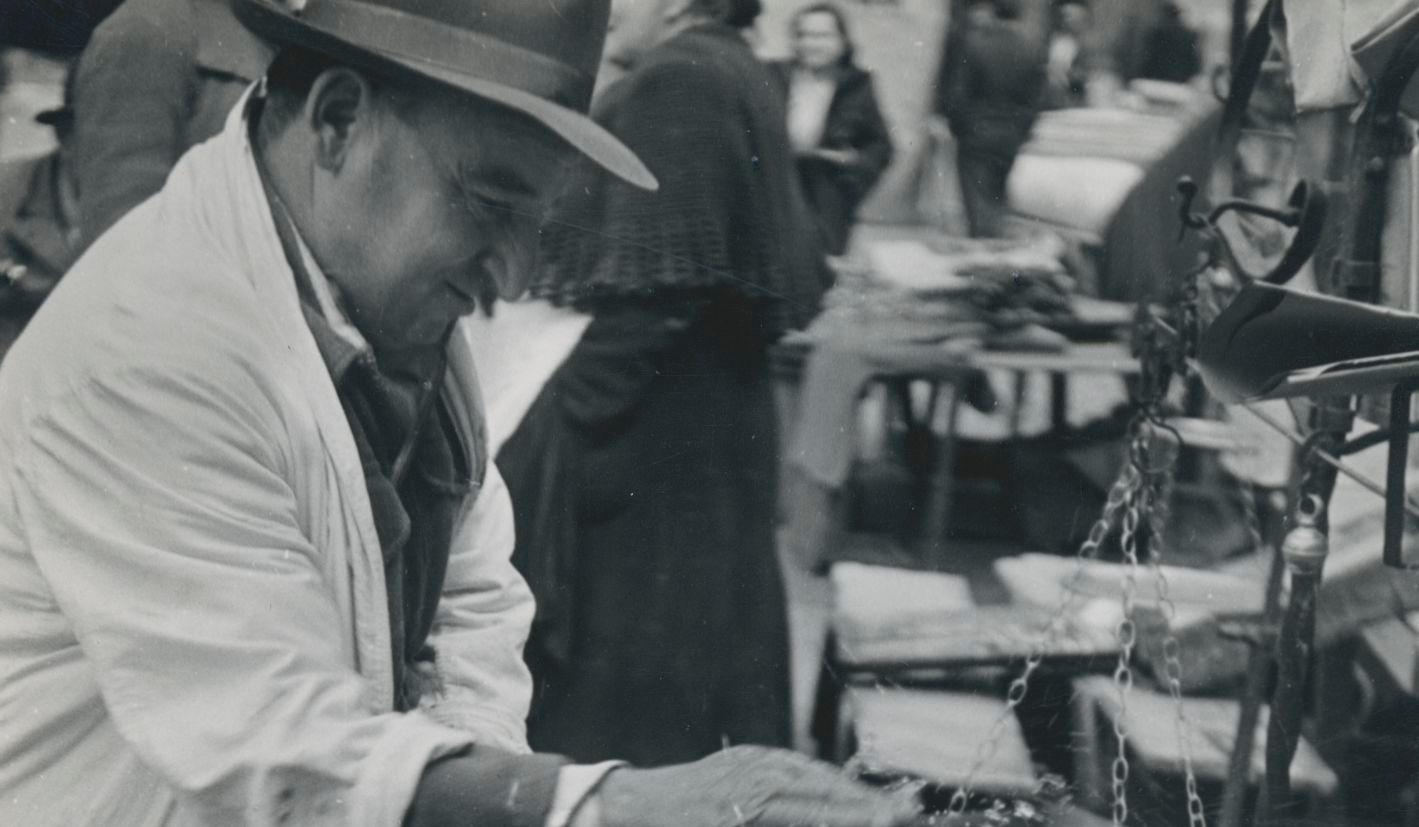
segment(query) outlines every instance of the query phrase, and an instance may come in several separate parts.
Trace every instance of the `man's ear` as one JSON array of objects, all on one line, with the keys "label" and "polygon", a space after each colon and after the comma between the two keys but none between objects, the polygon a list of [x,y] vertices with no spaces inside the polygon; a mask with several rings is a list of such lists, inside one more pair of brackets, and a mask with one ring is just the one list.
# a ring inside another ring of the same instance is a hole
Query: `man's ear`
[{"label": "man's ear", "polygon": [[304,115],[316,138],[316,164],[330,172],[337,172],[348,157],[352,143],[358,133],[372,124],[373,106],[373,88],[367,78],[356,71],[341,66],[321,73],[314,82],[306,101]]}]

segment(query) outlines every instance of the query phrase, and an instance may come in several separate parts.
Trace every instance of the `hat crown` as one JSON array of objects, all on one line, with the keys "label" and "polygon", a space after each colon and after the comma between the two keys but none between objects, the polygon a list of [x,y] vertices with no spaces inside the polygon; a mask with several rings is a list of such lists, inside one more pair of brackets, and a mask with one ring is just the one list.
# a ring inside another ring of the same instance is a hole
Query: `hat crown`
[{"label": "hat crown", "polygon": [[317,5],[351,3],[383,7],[441,24],[451,29],[477,33],[555,60],[594,79],[602,53],[609,13],[609,0],[308,0],[307,12]]},{"label": "hat crown", "polygon": [[587,117],[609,22],[610,0],[230,0],[235,16],[253,32],[275,43],[314,50],[344,63],[376,71],[410,72],[454,89],[527,114],[616,175],[637,186],[654,190],[655,178],[625,145]]},{"label": "hat crown", "polygon": [[236,13],[250,27],[276,40],[326,51],[346,60],[371,57],[462,86],[460,79],[478,79],[499,84],[585,112],[590,102],[609,19],[609,0],[237,0]]}]

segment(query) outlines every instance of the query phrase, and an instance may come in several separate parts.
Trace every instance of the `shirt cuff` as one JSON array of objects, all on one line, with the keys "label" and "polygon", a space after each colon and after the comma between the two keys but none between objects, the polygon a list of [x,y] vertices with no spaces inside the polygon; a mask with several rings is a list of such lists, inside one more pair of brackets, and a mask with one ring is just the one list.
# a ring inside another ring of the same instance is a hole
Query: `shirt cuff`
[{"label": "shirt cuff", "polygon": [[559,768],[557,783],[551,807],[545,823],[545,827],[568,827],[578,808],[594,791],[608,773],[612,770],[627,764],[622,761],[608,761],[592,765],[567,765]]}]

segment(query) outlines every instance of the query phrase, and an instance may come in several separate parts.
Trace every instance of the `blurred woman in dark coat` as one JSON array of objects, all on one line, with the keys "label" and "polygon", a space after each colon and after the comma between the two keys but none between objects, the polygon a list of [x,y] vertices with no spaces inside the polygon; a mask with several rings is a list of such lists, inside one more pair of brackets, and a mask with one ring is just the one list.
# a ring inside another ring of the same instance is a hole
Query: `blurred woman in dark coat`
[{"label": "blurred woman in dark coat", "polygon": [[536,682],[528,734],[534,747],[588,761],[618,758],[650,766],[700,757],[731,743],[788,744],[791,728],[785,596],[773,542],[778,452],[766,347],[786,329],[804,323],[817,304],[821,255],[795,183],[782,100],[728,16],[736,4],[719,0],[619,0],[613,3],[606,55],[628,71],[597,100],[594,115],[640,157],[659,180],[659,192],[638,191],[586,165],[574,172],[567,196],[544,230],[540,274],[532,293],[592,315],[579,342],[547,383],[497,457],[512,496],[517,523],[516,561],[539,600],[527,655]]},{"label": "blurred woman in dark coat", "polygon": [[795,154],[804,192],[815,215],[826,252],[837,256],[845,252],[859,204],[876,183],[894,155],[892,143],[878,104],[871,76],[854,63],[854,49],[842,10],[830,3],[814,3],[797,11],[790,26],[795,58],[772,66],[787,100],[788,132]]}]

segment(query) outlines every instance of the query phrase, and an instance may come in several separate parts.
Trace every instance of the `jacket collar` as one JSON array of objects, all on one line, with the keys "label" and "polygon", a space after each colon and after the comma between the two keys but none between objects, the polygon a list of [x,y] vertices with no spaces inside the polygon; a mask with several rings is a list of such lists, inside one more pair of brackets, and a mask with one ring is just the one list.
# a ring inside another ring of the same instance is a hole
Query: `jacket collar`
[{"label": "jacket collar", "polygon": [[174,168],[160,197],[180,211],[232,277],[247,282],[262,310],[263,335],[283,357],[264,361],[263,366],[282,387],[298,388],[310,407],[311,419],[328,456],[337,482],[332,496],[346,524],[353,527],[350,566],[356,592],[369,601],[356,609],[358,660],[366,679],[371,709],[388,710],[394,707],[383,555],[364,481],[363,467],[344,410],[304,314],[294,274],[281,245],[270,204],[264,193],[246,127],[247,105],[253,94],[249,88],[230,113],[221,133],[188,151]]},{"label": "jacket collar", "polygon": [[[303,314],[332,380],[339,386],[350,367],[359,360],[373,360],[372,348],[350,320],[338,299],[336,286],[326,277],[285,206],[275,191],[267,175],[263,173],[253,151],[264,194],[271,208],[273,220],[286,260],[293,272]],[[248,122],[246,130],[249,142],[254,130],[254,114],[261,101],[254,97],[246,106]]]}]

